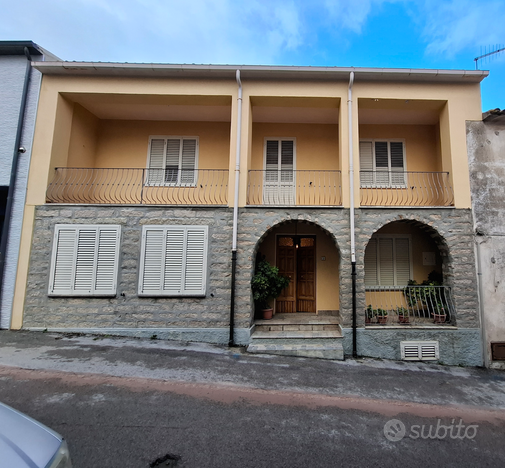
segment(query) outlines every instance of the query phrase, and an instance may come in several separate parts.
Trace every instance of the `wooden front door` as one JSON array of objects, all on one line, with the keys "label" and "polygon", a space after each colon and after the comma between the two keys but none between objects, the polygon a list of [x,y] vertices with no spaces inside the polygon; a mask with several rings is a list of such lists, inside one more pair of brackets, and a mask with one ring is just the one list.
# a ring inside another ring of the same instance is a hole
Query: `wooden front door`
[{"label": "wooden front door", "polygon": [[293,236],[278,236],[277,241],[277,265],[281,274],[288,276],[291,280],[289,285],[276,300],[276,313],[309,312],[315,313],[315,237],[301,236],[296,238]]},{"label": "wooden front door", "polygon": [[308,312],[315,313],[315,238],[301,237],[299,241],[299,247],[297,251],[297,312]]}]

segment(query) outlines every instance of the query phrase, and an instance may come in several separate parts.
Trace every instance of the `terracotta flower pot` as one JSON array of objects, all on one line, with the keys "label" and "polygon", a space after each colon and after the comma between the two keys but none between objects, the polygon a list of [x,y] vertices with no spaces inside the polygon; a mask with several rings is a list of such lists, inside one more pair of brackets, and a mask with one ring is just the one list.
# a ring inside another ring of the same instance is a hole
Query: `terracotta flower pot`
[{"label": "terracotta flower pot", "polygon": [[385,316],[377,316],[377,320],[379,324],[383,324],[387,323],[388,316],[387,315]]},{"label": "terracotta flower pot", "polygon": [[434,318],[433,322],[436,323],[445,323],[446,319],[446,314],[433,314],[433,318]]},{"label": "terracotta flower pot", "polygon": [[409,323],[409,316],[399,316],[398,319],[399,323]]},{"label": "terracotta flower pot", "polygon": [[273,309],[271,308],[269,309],[263,309],[262,311],[264,320],[268,320],[272,319],[273,315]]}]

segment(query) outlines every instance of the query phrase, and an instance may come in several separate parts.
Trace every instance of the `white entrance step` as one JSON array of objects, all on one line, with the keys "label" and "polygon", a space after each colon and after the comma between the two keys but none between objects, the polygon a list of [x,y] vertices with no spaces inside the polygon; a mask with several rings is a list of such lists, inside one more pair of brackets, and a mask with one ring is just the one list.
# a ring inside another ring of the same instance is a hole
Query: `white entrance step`
[{"label": "white entrance step", "polygon": [[289,320],[281,318],[265,321],[257,321],[254,333],[251,336],[251,342],[247,348],[248,352],[306,357],[339,360],[344,359],[341,329],[336,320],[327,320],[328,317],[318,319],[313,316],[310,320],[306,317],[292,317],[299,314],[290,314]]}]

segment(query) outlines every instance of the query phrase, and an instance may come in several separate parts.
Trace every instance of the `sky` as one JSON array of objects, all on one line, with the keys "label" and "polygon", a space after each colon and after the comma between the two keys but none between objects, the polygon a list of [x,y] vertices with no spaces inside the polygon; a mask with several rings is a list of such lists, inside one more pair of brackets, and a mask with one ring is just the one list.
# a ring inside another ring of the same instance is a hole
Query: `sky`
[{"label": "sky", "polygon": [[[0,40],[31,40],[64,60],[75,61],[149,63],[325,66],[398,68],[475,69],[474,57],[505,47],[505,0],[120,0],[0,0]],[[490,75],[482,83],[482,111],[497,108],[505,109],[505,51],[479,62],[479,69],[490,70]]]}]

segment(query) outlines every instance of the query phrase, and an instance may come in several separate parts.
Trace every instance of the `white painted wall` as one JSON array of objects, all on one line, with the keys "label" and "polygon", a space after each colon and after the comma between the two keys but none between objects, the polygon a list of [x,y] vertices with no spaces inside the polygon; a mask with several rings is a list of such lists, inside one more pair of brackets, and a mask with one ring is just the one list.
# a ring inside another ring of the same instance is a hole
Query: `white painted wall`
[{"label": "white painted wall", "polygon": [[[27,151],[19,157],[17,180],[14,195],[13,209],[7,247],[6,260],[3,283],[3,291],[0,309],[0,328],[10,328],[12,306],[19,251],[21,229],[26,195],[26,189],[38,99],[41,78],[41,74],[36,70],[32,69],[21,144]],[[0,56],[0,185],[8,186],[10,181],[11,168],[23,87],[27,60],[24,56]]]}]

